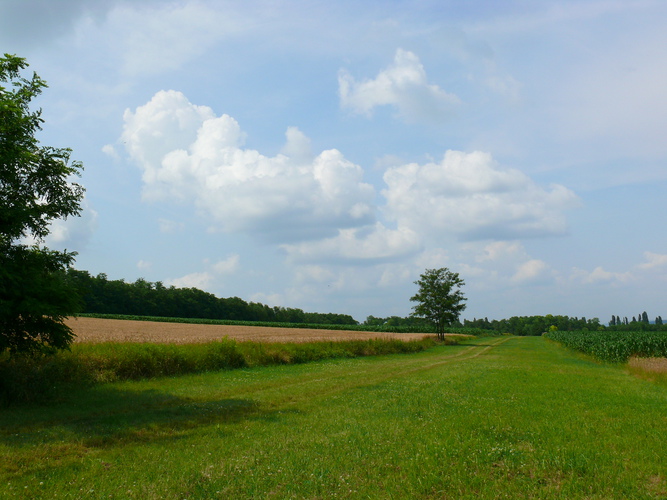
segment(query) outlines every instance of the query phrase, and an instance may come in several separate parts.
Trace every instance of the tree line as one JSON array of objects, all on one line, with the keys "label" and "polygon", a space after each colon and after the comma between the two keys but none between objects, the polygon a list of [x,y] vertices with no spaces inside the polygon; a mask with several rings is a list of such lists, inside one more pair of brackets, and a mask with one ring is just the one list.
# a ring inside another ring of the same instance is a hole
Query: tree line
[{"label": "tree line", "polygon": [[649,317],[646,311],[634,316],[630,319],[626,316],[623,317],[612,315],[608,328],[617,331],[634,331],[638,330],[643,331],[667,331],[667,325],[664,324],[662,317],[659,314],[655,319],[653,323],[650,322]]},{"label": "tree line", "polygon": [[[516,316],[499,320],[491,320],[487,318],[458,321],[452,322],[449,326],[458,329],[482,330],[494,334],[503,334],[507,333],[520,336],[538,336],[552,328],[562,331],[572,331],[583,330],[593,331],[604,328],[597,317],[591,319],[548,314],[541,316]],[[364,323],[365,325],[410,326],[424,320],[410,316],[405,318],[394,316],[383,318],[368,316]]]},{"label": "tree line", "polygon": [[199,318],[243,321],[250,321],[344,325],[355,325],[359,323],[350,315],[331,313],[309,313],[297,308],[277,307],[254,302],[247,302],[239,297],[221,298],[196,288],[177,288],[173,286],[166,287],[161,281],[153,283],[141,278],[132,283],[122,280],[109,280],[106,274],[102,273],[94,276],[88,272],[70,268],[66,271],[68,279],[80,293],[80,313],[135,315],[165,317]]}]

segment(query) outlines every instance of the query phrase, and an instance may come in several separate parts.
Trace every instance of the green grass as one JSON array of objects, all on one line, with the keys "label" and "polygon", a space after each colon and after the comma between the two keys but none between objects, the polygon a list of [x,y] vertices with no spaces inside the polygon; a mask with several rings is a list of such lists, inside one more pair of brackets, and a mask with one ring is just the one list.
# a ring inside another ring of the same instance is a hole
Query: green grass
[{"label": "green grass", "polygon": [[0,497],[7,498],[463,498],[649,499],[667,497],[667,387],[633,377],[619,366],[598,364],[539,337],[473,339],[461,345],[437,347],[417,354],[324,361],[308,364],[247,368],[231,371],[101,385],[72,392],[56,403],[16,407],[0,411]]}]

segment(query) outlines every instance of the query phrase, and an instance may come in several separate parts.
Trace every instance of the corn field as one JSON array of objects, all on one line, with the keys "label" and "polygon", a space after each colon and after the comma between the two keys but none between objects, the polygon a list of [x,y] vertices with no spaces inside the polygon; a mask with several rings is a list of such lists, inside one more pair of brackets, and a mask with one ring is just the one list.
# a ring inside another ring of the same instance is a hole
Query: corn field
[{"label": "corn field", "polygon": [[603,361],[626,363],[629,358],[634,356],[642,358],[659,357],[667,357],[667,332],[632,331],[628,332],[608,331],[552,331],[544,334],[545,337],[560,343],[567,347],[595,357]]}]

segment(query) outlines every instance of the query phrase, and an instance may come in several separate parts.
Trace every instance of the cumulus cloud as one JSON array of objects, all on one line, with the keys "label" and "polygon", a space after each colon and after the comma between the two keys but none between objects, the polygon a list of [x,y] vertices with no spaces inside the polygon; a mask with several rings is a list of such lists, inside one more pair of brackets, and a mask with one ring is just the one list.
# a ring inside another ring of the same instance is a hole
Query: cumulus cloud
[{"label": "cumulus cloud", "polygon": [[[346,159],[340,151],[333,149],[314,154],[308,137],[296,127],[287,128],[285,144],[278,155],[266,156],[255,150],[244,147],[245,134],[234,118],[225,114],[218,116],[209,107],[193,105],[180,91],[160,91],[146,104],[124,114],[124,127],[121,139],[129,155],[143,171],[143,199],[152,202],[176,202],[190,204],[211,221],[214,230],[251,234],[280,245],[292,262],[309,263],[318,261],[358,263],[393,261],[415,255],[427,247],[437,247],[452,239],[509,241],[527,237],[559,235],[566,231],[565,211],[578,205],[577,195],[561,185],[541,187],[517,169],[499,167],[489,153],[447,151],[441,162],[396,164],[385,168],[383,202],[377,205],[374,187],[364,182],[362,168]],[[170,232],[178,228],[173,222],[161,220],[161,231]],[[493,259],[495,254],[509,249],[489,248],[486,258]],[[527,278],[530,273],[528,267],[517,275],[517,280]],[[376,212],[384,216],[384,221],[376,221]]]},{"label": "cumulus cloud", "polygon": [[387,187],[382,193],[387,201],[384,211],[389,218],[396,221],[399,227],[406,227],[437,241],[445,235],[455,235],[465,240],[486,239],[508,240],[534,236],[561,235],[566,232],[566,222],[563,211],[578,206],[578,198],[572,191],[560,185],[553,185],[546,189],[539,186],[523,173],[515,169],[502,169],[494,162],[490,154],[479,152],[468,153],[449,150],[441,162],[422,165],[414,163],[388,169],[383,176]]},{"label": "cumulus cloud", "polygon": [[340,230],[337,236],[318,241],[303,242],[299,244],[283,246],[292,260],[301,262],[324,259],[328,261],[343,260],[349,262],[360,262],[392,260],[414,254],[422,247],[419,236],[408,228],[400,228],[396,230],[387,229],[384,225],[378,222],[372,227],[345,229]]},{"label": "cumulus cloud", "polygon": [[130,156],[143,170],[143,198],[149,201],[179,201],[194,204],[200,211],[213,219],[217,228],[227,232],[246,232],[261,235],[273,241],[284,242],[336,235],[339,229],[359,227],[374,222],[374,187],[362,181],[363,171],[361,167],[349,161],[336,149],[325,150],[313,158],[307,137],[295,127],[288,128],[284,152],[270,158],[255,150],[243,148],[245,134],[236,121],[228,115],[217,116],[209,107],[192,105],[182,93],[174,91],[160,91],[147,104],[125,112],[122,139]]},{"label": "cumulus cloud", "polygon": [[429,83],[425,70],[419,59],[414,53],[398,48],[392,65],[379,73],[375,79],[368,79],[358,82],[345,70],[340,71],[338,80],[341,106],[359,114],[370,116],[376,107],[390,105],[396,108],[399,116],[409,121],[432,120],[439,120],[450,115],[460,100],[456,95],[447,92],[436,85]]}]

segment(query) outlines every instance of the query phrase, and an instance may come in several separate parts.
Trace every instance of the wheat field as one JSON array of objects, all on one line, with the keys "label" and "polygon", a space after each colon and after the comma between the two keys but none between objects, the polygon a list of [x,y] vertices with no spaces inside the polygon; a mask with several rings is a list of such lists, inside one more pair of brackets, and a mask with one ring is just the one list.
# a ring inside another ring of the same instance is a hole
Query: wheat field
[{"label": "wheat field", "polygon": [[108,342],[169,343],[173,344],[202,343],[219,340],[226,337],[240,341],[269,342],[303,342],[365,340],[373,338],[398,338],[402,340],[414,340],[423,338],[426,334],[405,334],[311,329],[264,327],[229,325],[216,325],[196,324],[104,319],[80,317],[67,319],[66,323],[73,331],[76,337],[75,342],[95,343]]}]

